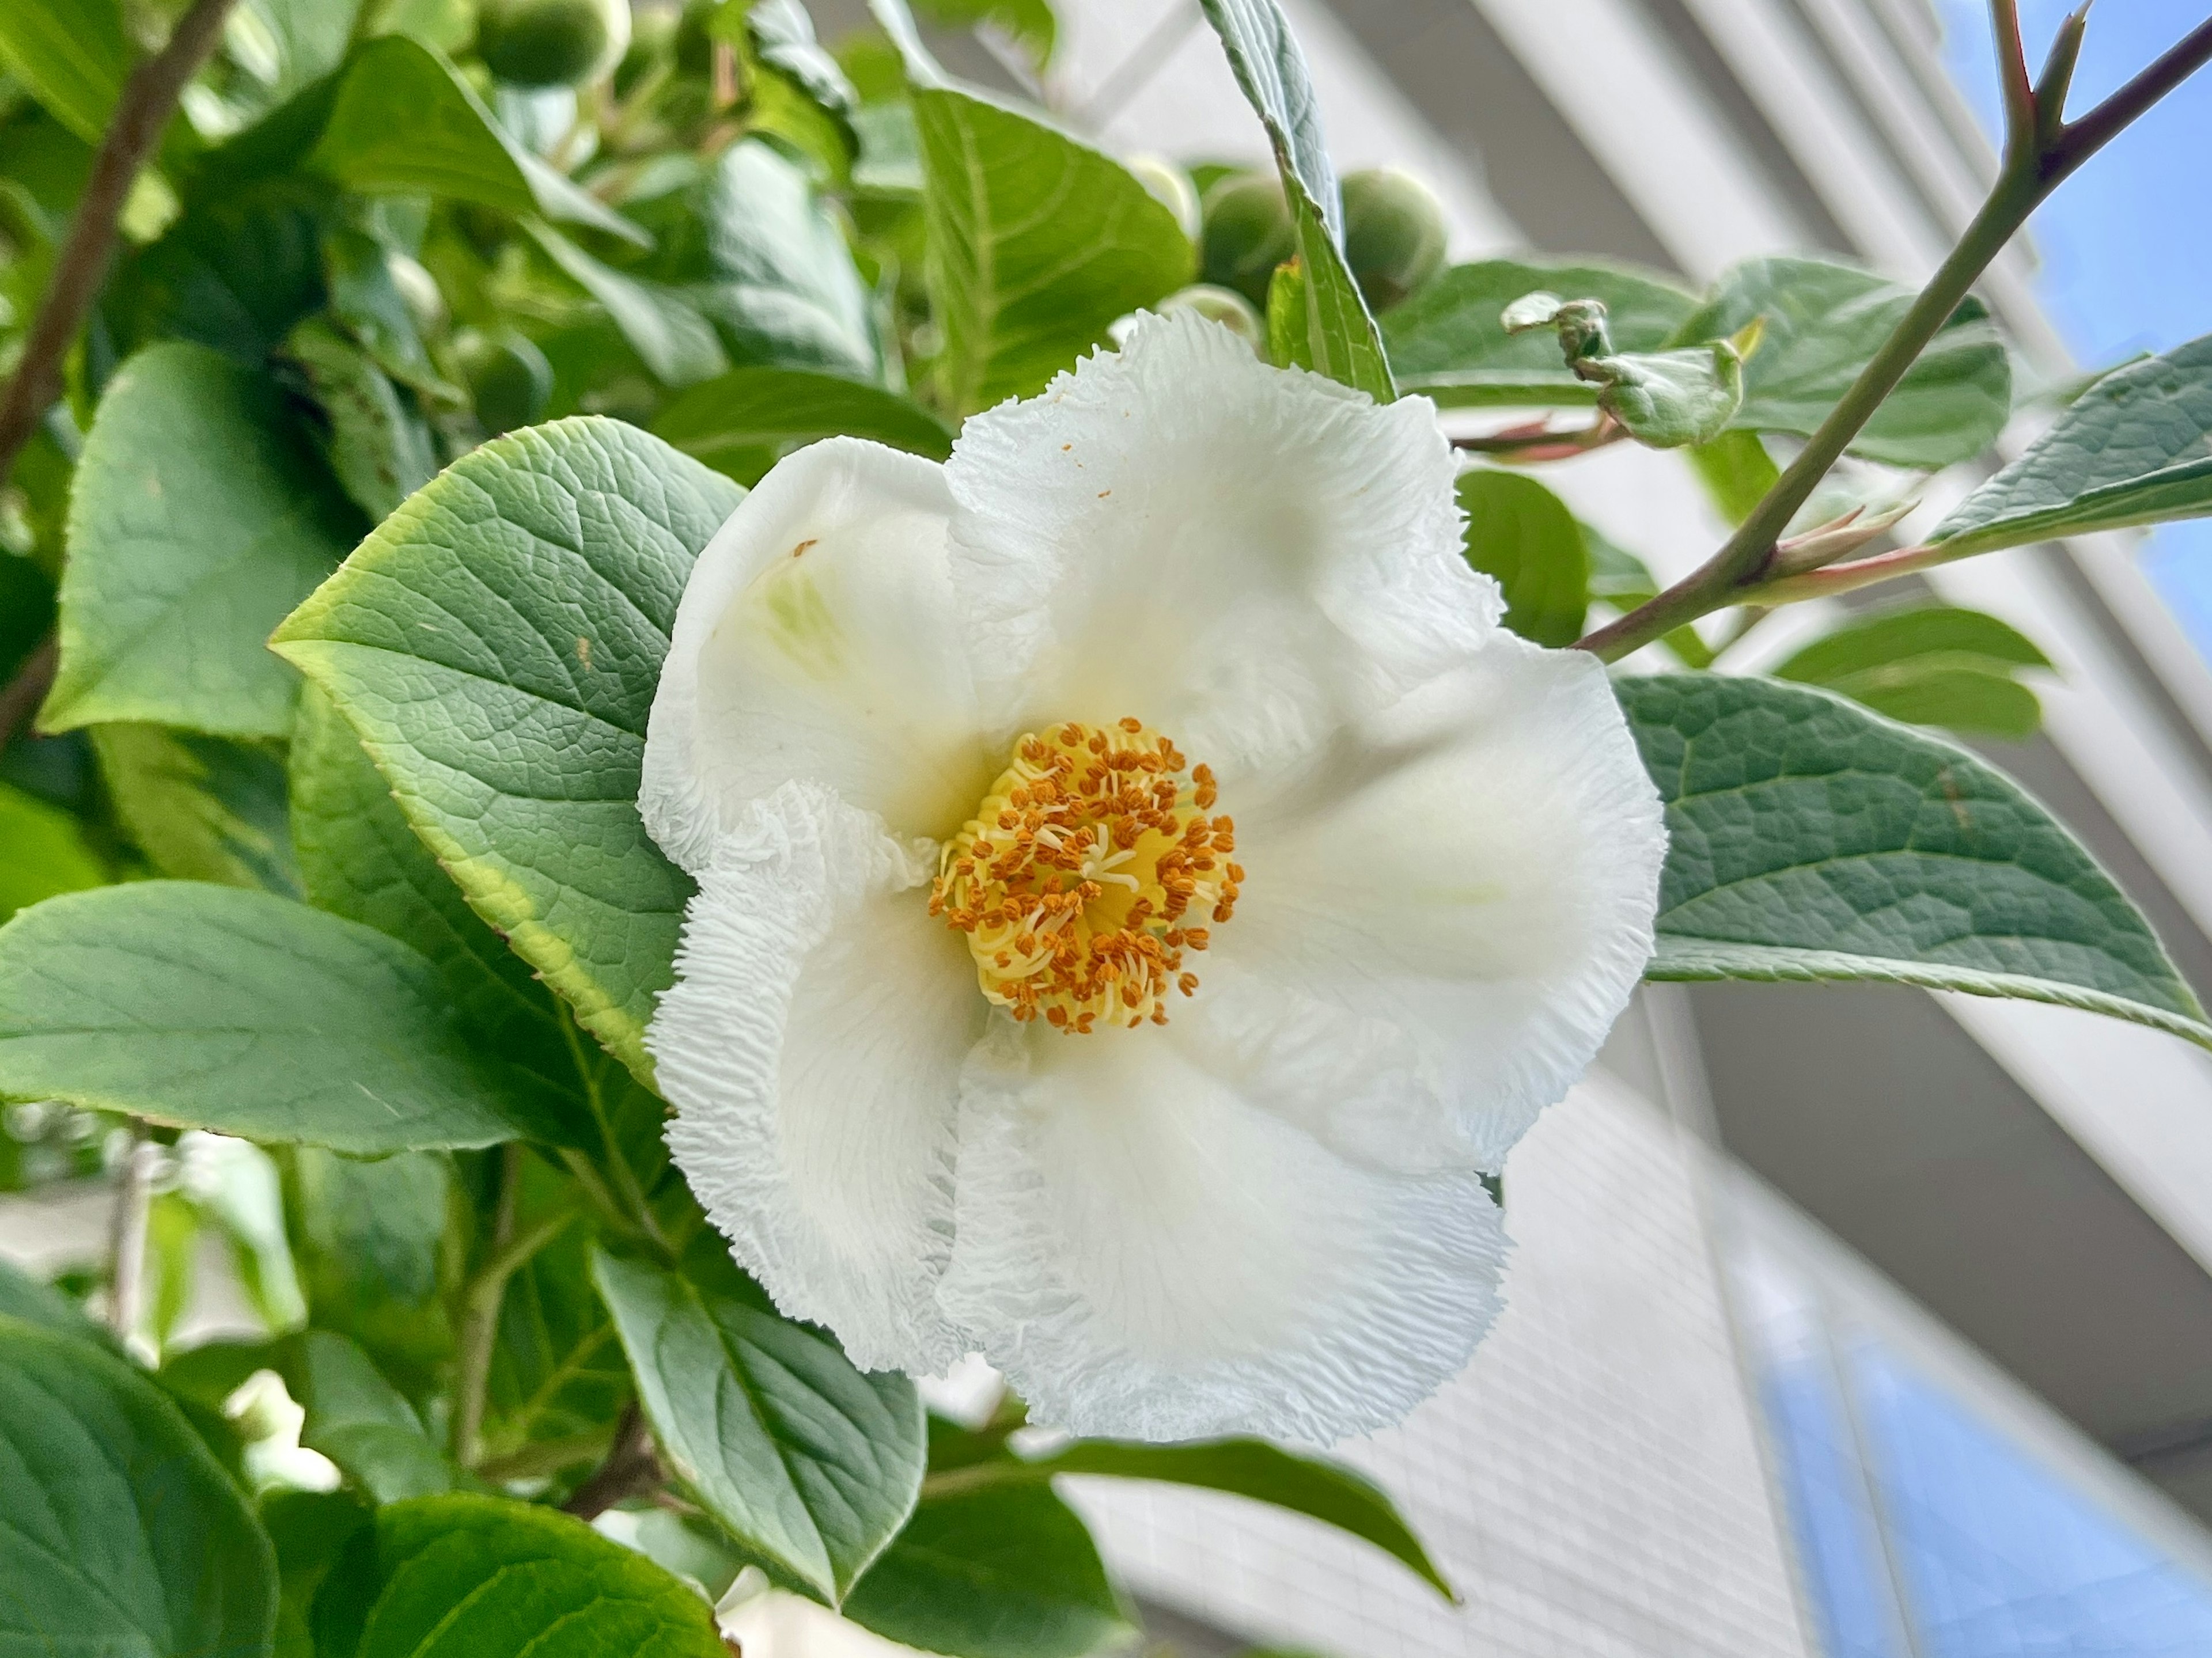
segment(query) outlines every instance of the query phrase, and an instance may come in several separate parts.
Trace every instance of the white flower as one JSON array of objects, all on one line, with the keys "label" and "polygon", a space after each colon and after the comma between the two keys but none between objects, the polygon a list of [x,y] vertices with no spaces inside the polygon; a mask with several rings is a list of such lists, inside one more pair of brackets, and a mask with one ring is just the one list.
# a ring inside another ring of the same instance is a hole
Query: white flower
[{"label": "white flower", "polygon": [[1647,959],[1663,841],[1659,805],[1595,659],[1533,647],[1500,628],[1498,590],[1463,562],[1450,452],[1425,400],[1377,404],[1319,377],[1267,367],[1234,336],[1188,315],[1146,324],[1033,398],[971,418],[945,466],[847,439],[815,444],[777,465],[703,552],[684,597],[651,721],[641,808],[656,840],[698,880],[672,989],[650,1029],[675,1156],[736,1254],[788,1313],[829,1325],[860,1365],[927,1373],[980,1350],[1048,1421],[1079,1431],[1170,1438],[1251,1430],[1320,1443],[1395,1421],[1461,1367],[1497,1312],[1502,1224],[1480,1180],[1590,1060]]}]

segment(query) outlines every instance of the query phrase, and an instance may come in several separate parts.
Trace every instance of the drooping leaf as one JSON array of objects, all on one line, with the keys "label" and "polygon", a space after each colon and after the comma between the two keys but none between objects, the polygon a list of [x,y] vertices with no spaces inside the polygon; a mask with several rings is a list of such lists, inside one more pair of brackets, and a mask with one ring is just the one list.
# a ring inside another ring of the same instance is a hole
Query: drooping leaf
[{"label": "drooping leaf", "polygon": [[1221,41],[1239,85],[1267,133],[1290,209],[1300,273],[1295,294],[1305,319],[1305,347],[1294,358],[1302,365],[1386,402],[1395,395],[1391,367],[1379,331],[1343,258],[1341,197],[1321,129],[1317,101],[1304,56],[1276,0],[1202,0],[1206,17]]},{"label": "drooping leaf", "polygon": [[304,166],[350,189],[367,193],[422,193],[481,204],[518,216],[536,215],[586,225],[641,244],[642,232],[507,135],[464,78],[431,47],[402,34],[387,34],[357,46],[331,91]]},{"label": "drooping leaf", "polygon": [[[618,1415],[635,1394],[629,1369],[605,1304],[592,1282],[587,1230],[572,1225],[534,1255],[510,1280],[502,1297],[489,1384],[483,1446],[488,1458],[544,1473],[604,1455]],[[516,1226],[526,1229],[552,1215],[573,1212],[576,1196],[573,1184],[540,1163],[525,1165]]]},{"label": "drooping leaf", "polygon": [[285,357],[301,380],[322,417],[315,434],[333,474],[368,523],[380,521],[438,471],[439,460],[428,425],[419,411],[365,349],[325,318],[314,316],[295,328],[284,341]]},{"label": "drooping leaf", "polygon": [[269,895],[196,883],[152,882],[64,896],[22,912],[0,930],[0,1096],[52,1099],[268,1141],[300,1141],[371,1153],[417,1146],[481,1145],[511,1138],[537,1108],[465,1045],[446,1006],[436,968],[413,951],[372,930]]},{"label": "drooping leaf", "polygon": [[[654,252],[631,273],[663,288],[710,324],[729,362],[812,368],[861,379],[875,379],[882,369],[870,300],[837,219],[804,168],[765,139],[753,137],[732,145],[687,182],[632,209],[659,239]],[[720,361],[684,376],[685,380],[704,378],[725,366]]]},{"label": "drooping leaf", "polygon": [[461,890],[409,825],[384,778],[362,749],[360,738],[319,687],[309,685],[303,695],[290,754],[291,817],[295,847],[307,897],[318,907],[368,926],[413,947],[439,965],[451,1003],[471,1040],[540,1078],[549,1090],[574,1090],[573,1060],[551,994],[508,944],[471,910]]},{"label": "drooping leaf", "polygon": [[96,143],[103,135],[131,65],[131,56],[118,0],[38,0],[0,8],[0,61],[55,118],[83,141]]},{"label": "drooping leaf", "polygon": [[896,1642],[962,1658],[1079,1658],[1129,1634],[1128,1618],[1085,1524],[1044,1483],[981,1485],[922,1501],[901,1533],[853,1590],[842,1607],[845,1616]]},{"label": "drooping leaf", "polygon": [[1449,268],[1390,313],[1383,329],[1390,361],[1401,389],[1428,396],[1443,406],[1526,405],[1583,406],[1595,402],[1598,386],[1576,376],[1564,361],[1556,340],[1546,335],[1508,332],[1500,319],[1507,305],[1531,293],[1547,292],[1567,300],[1595,300],[1605,307],[1613,348],[1627,354],[1662,350],[1698,306],[1696,297],[1656,277],[1625,269],[1589,264],[1535,264],[1513,260],[1491,260]]},{"label": "drooping leaf", "polygon": [[917,87],[911,94],[926,175],[927,277],[934,313],[945,336],[937,369],[945,405],[963,414],[1036,392],[1099,341],[1116,318],[1152,303],[1190,280],[1194,251],[1174,217],[1119,161],[1027,115],[951,87]]},{"label": "drooping leaf", "polygon": [[[1676,343],[1686,345],[1732,337],[1757,321],[1763,327],[1745,365],[1745,396],[1732,423],[1737,429],[1811,434],[1832,409],[1912,304],[1912,291],[1851,267],[1792,257],[1747,260],[1723,276],[1707,302],[1676,331]],[[1972,459],[1993,443],[2010,412],[2009,355],[1979,301],[1964,302],[1850,446],[1852,452],[1894,465],[1931,468]]]},{"label": "drooping leaf", "polygon": [[322,252],[330,313],[393,380],[427,397],[456,398],[459,392],[442,380],[430,358],[414,314],[394,276],[387,249],[374,235],[343,224],[325,230]]},{"label": "drooping leaf", "polygon": [[592,1271],[628,1351],[646,1416],[668,1461],[702,1503],[739,1542],[835,1604],[843,1598],[911,1514],[927,1461],[922,1405],[904,1376],[860,1373],[828,1338],[745,1300],[672,1273],[598,1252]]},{"label": "drooping leaf", "polygon": [[282,757],[266,746],[134,723],[95,725],[89,734],[121,827],[158,872],[175,878],[210,881],[297,896],[301,890],[287,820],[285,768]]},{"label": "drooping leaf", "polygon": [[1460,505],[1468,515],[1464,550],[1471,566],[1498,579],[1506,600],[1505,625],[1524,637],[1547,647],[1571,646],[1582,634],[1589,590],[1590,564],[1583,532],[1566,506],[1545,486],[1525,476],[1492,469],[1476,469],[1462,475],[1455,488]]},{"label": "drooping leaf", "polygon": [[750,485],[787,449],[823,437],[842,434],[862,437],[941,461],[951,453],[951,435],[933,416],[907,398],[871,385],[810,371],[757,367],[740,368],[683,392],[664,406],[652,424],[655,434],[711,466]]},{"label": "drooping leaf", "polygon": [[322,1586],[313,1619],[323,1658],[594,1658],[650,1654],[655,1658],[728,1658],[706,1600],[663,1569],[568,1516],[544,1508],[487,1497],[448,1494],[386,1505]]},{"label": "drooping leaf", "polygon": [[287,1233],[278,1170],[269,1154],[248,1141],[193,1130],[179,1138],[179,1194],[190,1203],[204,1224],[212,1226],[229,1244],[239,1283],[250,1305],[270,1331],[294,1330],[305,1321],[306,1307]]},{"label": "drooping leaf", "polygon": [[2014,677],[2021,668],[2051,668],[2042,650],[2009,625],[1984,613],[1941,605],[1887,612],[1855,621],[1808,645],[1771,670],[1775,677],[1822,685],[1905,723],[2014,738],[2029,736],[2040,726],[2041,708],[2034,691]]},{"label": "drooping leaf", "polygon": [[98,886],[108,879],[106,869],[85,839],[79,823],[71,814],[4,783],[0,783],[0,923],[21,909],[55,895]]},{"label": "drooping leaf", "polygon": [[2070,405],[2022,455],[1973,491],[1938,525],[1929,539],[1960,556],[2064,536],[2212,514],[2212,336],[2206,336],[2164,354],[2130,364],[2104,377]]},{"label": "drooping leaf", "polygon": [[1616,688],[1647,766],[1666,805],[1670,847],[1662,883],[1652,979],[1871,980],[2051,1002],[2134,1020],[2212,1046],[2203,1011],[2136,907],[2069,834],[2009,780],[1951,743],[1887,720],[1823,689],[1739,676],[1690,675],[1621,678]]},{"label": "drooping leaf", "polygon": [[106,389],[76,470],[70,515],[70,557],[60,590],[61,665],[40,722],[54,732],[104,721],[144,721],[236,737],[278,738],[289,732],[297,677],[264,647],[270,629],[328,574],[358,534],[359,519],[338,494],[270,381],[202,346],[178,343],[155,346],[128,361]]},{"label": "drooping leaf", "polygon": [[360,734],[411,825],[485,919],[575,1008],[578,1020],[641,1077],[651,1075],[641,1038],[656,993],[672,983],[674,945],[691,885],[649,840],[635,810],[647,721],[678,600],[694,558],[742,495],[737,486],[633,427],[581,416],[507,436],[465,456],[384,523],[276,635],[275,647],[323,686]]},{"label": "drooping leaf", "polygon": [[714,328],[682,292],[662,284],[641,280],[602,262],[547,227],[532,225],[532,235],[556,266],[599,303],[627,343],[654,377],[671,387],[686,386],[718,375],[728,364]]},{"label": "drooping leaf", "polygon": [[9,1493],[0,1540],[0,1649],[25,1653],[128,1653],[150,1658],[258,1657],[270,1652],[278,1588],[272,1546],[233,1482],[167,1396],[132,1367],[98,1345],[9,1318],[0,1318],[0,1486]]},{"label": "drooping leaf", "polygon": [[1176,1444],[1082,1439],[1055,1453],[1021,1465],[1030,1477],[1080,1474],[1161,1481],[1231,1493],[1304,1515],[1362,1539],[1389,1554],[1449,1600],[1452,1589],[1386,1492],[1363,1474],[1341,1463],[1294,1453],[1259,1439],[1236,1438]]},{"label": "drooping leaf", "polygon": [[300,1443],[325,1455],[379,1504],[445,1492],[455,1485],[455,1471],[426,1435],[414,1409],[356,1345],[336,1332],[308,1329],[282,1346],[282,1369],[289,1391],[306,1412]]}]

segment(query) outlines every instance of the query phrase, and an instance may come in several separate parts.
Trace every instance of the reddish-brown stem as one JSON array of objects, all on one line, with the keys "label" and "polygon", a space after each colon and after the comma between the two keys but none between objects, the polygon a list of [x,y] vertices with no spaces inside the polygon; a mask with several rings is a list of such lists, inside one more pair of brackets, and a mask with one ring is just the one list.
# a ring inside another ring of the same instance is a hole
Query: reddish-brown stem
[{"label": "reddish-brown stem", "polygon": [[214,48],[234,0],[195,0],[159,52],[134,69],[124,87],[24,346],[17,370],[0,399],[0,483],[4,481],[41,415],[61,394],[63,364],[107,270],[124,207],[140,168],[153,152],[186,83]]}]

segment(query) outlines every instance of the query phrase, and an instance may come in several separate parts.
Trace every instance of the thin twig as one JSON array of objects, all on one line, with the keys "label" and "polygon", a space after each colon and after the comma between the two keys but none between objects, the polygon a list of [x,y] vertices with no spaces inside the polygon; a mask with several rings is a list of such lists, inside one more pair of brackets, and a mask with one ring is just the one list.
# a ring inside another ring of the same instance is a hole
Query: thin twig
[{"label": "thin twig", "polygon": [[625,1499],[646,1493],[664,1482],[665,1477],[653,1442],[638,1406],[634,1402],[625,1409],[605,1459],[562,1505],[565,1513],[589,1521]]},{"label": "thin twig", "polygon": [[[1612,661],[1713,610],[1754,596],[1764,604],[1778,597],[1770,582],[1777,544],[1786,525],[1944,325],[1998,252],[2064,177],[2212,58],[2212,21],[2209,21],[2078,122],[2069,125],[2046,112],[2062,109],[2079,46],[2080,13],[2063,29],[2040,82],[2026,86],[2025,60],[2020,55],[2015,0],[1991,0],[2007,89],[2008,139],[2000,174],[1975,219],[1887,339],[1774,485],[1712,559],[1651,600],[1584,637],[1579,647]],[[1878,560],[1845,567],[1872,580]]]},{"label": "thin twig", "polygon": [[195,0],[160,52],[135,68],[125,85],[27,340],[17,370],[0,400],[0,481],[4,481],[43,412],[62,392],[62,365],[104,279],[116,240],[120,216],[139,170],[153,152],[185,87],[216,44],[234,0]]},{"label": "thin twig", "polygon": [[4,749],[17,733],[27,727],[52,686],[58,665],[58,637],[50,630],[22,662],[13,679],[0,692],[0,749]]},{"label": "thin twig", "polygon": [[163,1153],[148,1137],[144,1122],[134,1117],[125,1122],[130,1139],[117,1178],[110,1220],[110,1250],[109,1321],[117,1336],[129,1345],[136,1339],[145,1311],[145,1264],[154,1175]]}]

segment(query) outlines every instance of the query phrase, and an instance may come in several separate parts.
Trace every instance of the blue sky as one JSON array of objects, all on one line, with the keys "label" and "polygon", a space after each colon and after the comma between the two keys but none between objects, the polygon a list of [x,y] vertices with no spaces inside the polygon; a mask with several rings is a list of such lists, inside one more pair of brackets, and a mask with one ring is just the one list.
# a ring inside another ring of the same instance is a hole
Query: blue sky
[{"label": "blue sky", "polygon": [[[2177,90],[2064,184],[2033,221],[2030,230],[2043,263],[2039,286],[2050,313],[2083,366],[2103,366],[2142,350],[2162,350],[2212,331],[2212,68]],[[2209,0],[2097,0],[2069,110],[2079,114],[2205,19]],[[2144,550],[2145,567],[2202,649],[2212,657],[2212,519],[2158,530]],[[1986,0],[1942,0],[1949,65],[1993,134],[2002,128]],[[2021,0],[2033,67],[2070,6],[2064,0]]]}]

